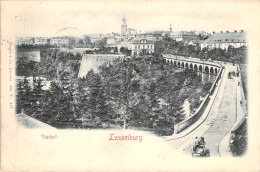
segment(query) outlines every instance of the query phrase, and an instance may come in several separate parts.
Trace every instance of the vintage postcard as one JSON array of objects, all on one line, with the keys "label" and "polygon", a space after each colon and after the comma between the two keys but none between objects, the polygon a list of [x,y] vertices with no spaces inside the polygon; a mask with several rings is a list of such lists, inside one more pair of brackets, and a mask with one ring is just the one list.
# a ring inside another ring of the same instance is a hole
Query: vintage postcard
[{"label": "vintage postcard", "polygon": [[132,1],[128,0],[90,1],[1,1],[1,171],[8,171],[209,171],[260,171],[260,120],[259,112],[260,36],[260,1],[207,1],[197,0],[191,1],[149,0]]}]

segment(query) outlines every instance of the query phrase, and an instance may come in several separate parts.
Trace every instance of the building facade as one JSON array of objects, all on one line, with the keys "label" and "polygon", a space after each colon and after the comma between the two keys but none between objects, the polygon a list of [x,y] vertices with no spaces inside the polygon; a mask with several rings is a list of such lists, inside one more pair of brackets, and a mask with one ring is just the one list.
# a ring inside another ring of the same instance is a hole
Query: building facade
[{"label": "building facade", "polygon": [[89,36],[92,44],[93,43],[94,43],[105,38],[107,36],[103,34],[88,34],[84,36]]},{"label": "building facade", "polygon": [[239,33],[235,30],[234,32],[230,32],[228,31],[224,32],[216,33],[213,32],[213,35],[212,35],[206,40],[202,43],[201,44],[201,51],[203,48],[207,48],[209,50],[217,48],[223,49],[227,50],[229,46],[231,46],[235,48],[238,48],[242,46],[247,46],[246,38],[246,34],[242,29]]},{"label": "building facade", "polygon": [[194,33],[195,32],[180,31],[174,31],[176,32],[172,32],[170,36],[171,38],[178,42],[183,41],[183,42],[186,41],[194,40],[199,39],[199,36]]},{"label": "building facade", "polygon": [[50,39],[43,37],[38,37],[34,38],[34,44],[37,45],[43,45],[50,44]]},{"label": "building facade", "polygon": [[134,39],[131,43],[132,55],[145,55],[150,54],[154,52],[154,41],[152,39],[144,38],[138,38]]},{"label": "building facade", "polygon": [[34,43],[34,38],[30,37],[20,37],[18,38],[17,39],[17,45],[33,45]]}]

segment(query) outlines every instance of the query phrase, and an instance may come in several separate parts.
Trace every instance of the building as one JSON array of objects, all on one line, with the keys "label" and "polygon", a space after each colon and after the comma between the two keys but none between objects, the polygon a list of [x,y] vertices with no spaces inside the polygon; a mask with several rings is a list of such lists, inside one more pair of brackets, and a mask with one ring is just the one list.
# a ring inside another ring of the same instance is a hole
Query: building
[{"label": "building", "polygon": [[124,16],[122,20],[121,29],[121,39],[124,39],[126,37],[127,31],[127,26],[125,16]]},{"label": "building", "polygon": [[117,43],[117,39],[114,37],[109,37],[111,38],[107,38],[106,43],[110,45],[111,44],[116,44]]},{"label": "building", "polygon": [[193,40],[199,39],[199,35],[197,35],[193,32],[181,31],[174,31],[176,32],[172,32],[170,35],[171,38],[178,42],[183,41],[183,42]]},{"label": "building", "polygon": [[50,43],[51,45],[55,45],[59,46],[62,38],[60,37],[54,37],[50,39]]},{"label": "building", "polygon": [[151,39],[153,39],[154,42],[163,40],[164,38],[169,37],[170,37],[170,36],[172,33],[172,27],[170,23],[169,31],[165,30],[157,30],[146,32],[139,35],[141,35]]},{"label": "building", "polygon": [[129,40],[135,38],[137,36],[137,32],[136,30],[132,28],[128,28],[127,25],[125,17],[125,15],[122,20],[121,29],[121,40]]},{"label": "building", "polygon": [[92,44],[93,43],[94,43],[105,38],[106,37],[108,37],[106,35],[102,34],[89,34],[85,36],[89,36]]},{"label": "building", "polygon": [[132,39],[136,37],[137,35],[137,31],[135,29],[129,28],[127,33],[127,37],[128,39]]},{"label": "building", "polygon": [[112,32],[111,35],[113,37],[117,40],[120,40],[121,37],[119,33],[116,33]]},{"label": "building", "polygon": [[43,37],[37,37],[35,38],[34,39],[34,45],[45,45],[50,44],[50,39]]},{"label": "building", "polygon": [[204,40],[190,40],[188,43],[188,45],[196,46],[200,47],[201,45],[202,42],[203,44]]},{"label": "building", "polygon": [[187,45],[192,46],[196,49],[194,50],[200,50],[201,44],[201,43],[205,41],[203,40],[190,40],[187,44]]},{"label": "building", "polygon": [[30,37],[18,37],[17,40],[17,45],[33,45],[34,43],[34,38]]},{"label": "building", "polygon": [[61,37],[52,37],[50,40],[50,44],[53,45],[60,46],[64,46],[75,45],[76,39],[75,37],[69,36],[71,37],[65,36]]},{"label": "building", "polygon": [[119,42],[121,37],[120,38],[120,34],[112,32],[113,33],[109,34],[109,36],[107,38],[106,43],[110,45],[113,44],[117,44]]},{"label": "building", "polygon": [[151,39],[144,37],[136,37],[131,43],[132,55],[143,55],[150,54],[154,52],[154,41]]},{"label": "building", "polygon": [[246,38],[246,34],[242,29],[239,33],[235,30],[234,32],[229,32],[229,31],[217,33],[213,32],[213,35],[212,35],[206,40],[202,43],[201,44],[201,51],[203,48],[207,48],[209,50],[216,48],[219,48],[227,50],[229,46],[231,46],[235,48],[238,48],[242,46],[247,46]]}]

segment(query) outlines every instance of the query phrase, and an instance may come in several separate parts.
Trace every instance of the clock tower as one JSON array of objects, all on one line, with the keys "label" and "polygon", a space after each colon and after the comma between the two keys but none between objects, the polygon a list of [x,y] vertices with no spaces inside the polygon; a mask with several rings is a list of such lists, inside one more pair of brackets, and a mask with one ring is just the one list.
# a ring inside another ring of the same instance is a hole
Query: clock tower
[{"label": "clock tower", "polygon": [[124,16],[122,20],[121,31],[121,37],[122,39],[126,36],[127,32],[127,26],[125,16]]}]

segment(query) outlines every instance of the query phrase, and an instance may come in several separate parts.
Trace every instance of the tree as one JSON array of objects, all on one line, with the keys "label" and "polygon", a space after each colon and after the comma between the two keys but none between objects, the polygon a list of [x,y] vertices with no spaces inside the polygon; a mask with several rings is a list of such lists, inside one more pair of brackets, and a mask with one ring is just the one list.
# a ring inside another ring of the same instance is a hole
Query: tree
[{"label": "tree", "polygon": [[150,104],[150,108],[154,108],[158,107],[157,96],[156,91],[156,87],[157,87],[155,82],[151,82],[150,88],[149,91]]},{"label": "tree", "polygon": [[22,105],[23,96],[25,91],[23,85],[24,84],[20,81],[17,86],[17,90],[16,105],[16,113],[21,113]]},{"label": "tree", "polygon": [[21,105],[21,109],[23,109],[25,113],[29,114],[27,115],[32,114],[29,112],[31,112],[30,110],[32,102],[31,86],[30,86],[29,82],[26,77],[25,77],[22,84],[23,85],[22,88],[23,88],[22,92],[21,103],[22,101]]},{"label": "tree", "polygon": [[85,44],[90,44],[91,42],[91,38],[89,36],[85,36],[84,38]]},{"label": "tree", "polygon": [[41,111],[40,107],[42,106],[42,99],[43,93],[42,86],[43,88],[42,81],[39,76],[38,80],[34,79],[33,84],[33,89],[31,93],[32,95],[31,101],[32,100],[31,106],[32,116],[37,115],[39,115],[39,111]]},{"label": "tree", "polygon": [[106,103],[107,103],[106,100],[104,89],[102,84],[101,77],[92,70],[91,70],[87,73],[86,77],[86,81],[88,86],[89,94],[89,99],[88,97],[89,103],[89,113],[95,117],[99,117],[102,121],[107,121],[108,119],[108,109]]},{"label": "tree", "polygon": [[80,39],[79,42],[79,43],[83,48],[84,43],[82,39]]},{"label": "tree", "polygon": [[96,46],[99,50],[101,53],[107,48],[105,48],[106,42],[106,38],[103,38],[105,39],[99,40],[97,41]]}]

